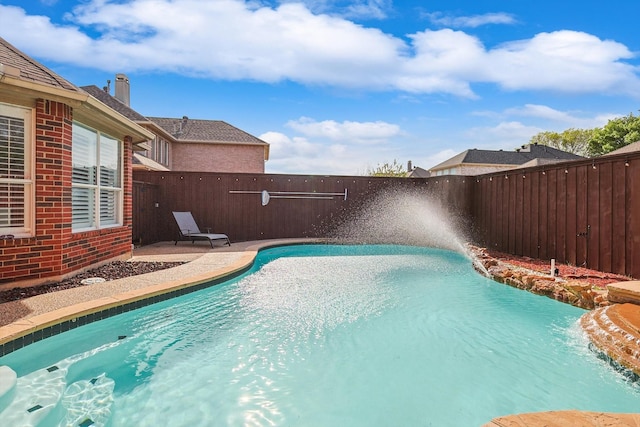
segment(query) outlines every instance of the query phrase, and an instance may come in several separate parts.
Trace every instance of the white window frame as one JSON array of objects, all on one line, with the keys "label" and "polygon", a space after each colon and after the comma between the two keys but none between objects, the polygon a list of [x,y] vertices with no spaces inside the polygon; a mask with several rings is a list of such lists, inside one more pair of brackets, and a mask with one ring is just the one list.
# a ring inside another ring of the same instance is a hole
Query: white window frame
[{"label": "white window frame", "polygon": [[[85,174],[89,176],[93,171],[93,176],[84,182],[80,179],[81,173],[76,176],[72,173],[72,209],[87,208],[86,221],[79,222],[77,216],[72,213],[72,233],[123,226],[124,192],[124,168],[123,155],[124,145],[122,141],[78,122],[73,122],[73,131],[72,153],[82,147],[77,131],[89,132],[95,139],[89,141],[88,151],[92,161],[90,166],[96,169]],[[117,182],[113,185],[109,185],[103,182],[102,170],[103,162],[101,158],[101,144],[105,144],[111,141],[117,143],[117,157],[116,176]],[[101,205],[101,194],[113,194],[113,214],[105,221],[102,217],[105,212]],[[86,206],[79,204],[76,194],[77,190],[85,190],[89,200]],[[75,167],[80,158],[72,156]]]},{"label": "white window frame", "polygon": [[34,142],[35,132],[34,109],[2,103],[0,103],[0,116],[5,116],[14,119],[23,120],[24,126],[24,136],[23,171],[22,176],[9,175],[0,173],[0,186],[8,185],[23,186],[23,197],[22,206],[17,207],[18,210],[22,209],[21,222],[17,225],[12,225],[4,221],[9,217],[12,206],[1,206],[5,203],[0,203],[0,235],[10,235],[16,238],[34,237],[35,233],[35,193],[34,189],[35,163],[35,140]]}]

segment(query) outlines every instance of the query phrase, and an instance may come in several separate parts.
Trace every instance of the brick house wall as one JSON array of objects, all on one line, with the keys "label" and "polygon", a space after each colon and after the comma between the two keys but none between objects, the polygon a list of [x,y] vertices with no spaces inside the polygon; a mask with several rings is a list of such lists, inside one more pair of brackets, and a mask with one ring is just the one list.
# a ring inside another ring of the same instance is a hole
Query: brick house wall
[{"label": "brick house wall", "polygon": [[200,143],[172,143],[171,148],[171,169],[177,171],[188,171],[250,173],[264,173],[265,167],[265,150],[263,146],[255,145],[241,145]]},{"label": "brick house wall", "polygon": [[72,132],[73,108],[63,103],[40,99],[36,102],[35,115],[35,232],[33,237],[0,240],[0,285],[23,286],[57,281],[90,266],[116,259],[125,259],[131,257],[132,197],[132,144],[130,139],[123,142],[124,154],[123,170],[124,174],[123,191],[124,204],[123,225],[115,227],[76,233],[72,233],[72,202],[71,193],[72,171]]}]

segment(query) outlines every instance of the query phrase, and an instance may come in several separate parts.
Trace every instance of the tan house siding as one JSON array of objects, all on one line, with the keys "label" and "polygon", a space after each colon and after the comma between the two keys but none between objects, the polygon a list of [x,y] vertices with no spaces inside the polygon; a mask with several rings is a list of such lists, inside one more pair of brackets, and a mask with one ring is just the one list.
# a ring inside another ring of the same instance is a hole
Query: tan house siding
[{"label": "tan house siding", "polygon": [[265,160],[264,147],[257,145],[238,145],[205,143],[201,144],[197,143],[175,143],[171,145],[172,157],[171,169],[177,171],[229,172],[240,173],[264,173],[265,167]]},{"label": "tan house siding", "polygon": [[465,165],[460,168],[461,172],[460,175],[468,175],[472,176],[490,173],[497,172],[505,170],[510,170],[515,168],[515,166],[509,165],[481,165],[467,166]]}]

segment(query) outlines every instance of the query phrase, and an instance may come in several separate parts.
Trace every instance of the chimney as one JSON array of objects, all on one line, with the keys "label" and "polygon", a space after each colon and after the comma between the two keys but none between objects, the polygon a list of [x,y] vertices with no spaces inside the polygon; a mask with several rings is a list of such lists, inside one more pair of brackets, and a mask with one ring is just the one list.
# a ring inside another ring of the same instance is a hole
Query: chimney
[{"label": "chimney", "polygon": [[413,161],[409,160],[407,166],[407,171],[410,172],[413,170],[412,166],[412,162]]},{"label": "chimney", "polygon": [[115,87],[115,98],[127,106],[130,106],[130,86],[128,77],[124,74],[118,73],[120,74],[116,74]]}]

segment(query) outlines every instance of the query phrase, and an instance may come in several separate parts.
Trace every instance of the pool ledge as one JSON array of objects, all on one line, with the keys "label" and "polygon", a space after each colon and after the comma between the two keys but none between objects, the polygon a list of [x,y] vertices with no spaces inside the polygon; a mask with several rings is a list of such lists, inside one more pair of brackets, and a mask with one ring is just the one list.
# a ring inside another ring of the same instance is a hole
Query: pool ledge
[{"label": "pool ledge", "polygon": [[579,411],[570,410],[566,411],[553,411],[512,415],[496,418],[482,427],[530,427],[534,426],[557,427],[575,426],[588,427],[636,427],[640,426],[640,414],[623,414]]},{"label": "pool ledge", "polygon": [[[251,267],[259,250],[270,247],[294,244],[325,243],[323,239],[278,239],[235,244],[226,248],[217,247],[206,251],[181,266],[136,276],[36,296],[22,300],[0,304],[5,324],[0,327],[0,356],[8,353],[45,338],[85,324],[191,292],[224,281],[244,272]],[[10,315],[10,323],[5,320],[8,313],[15,313]]]}]

